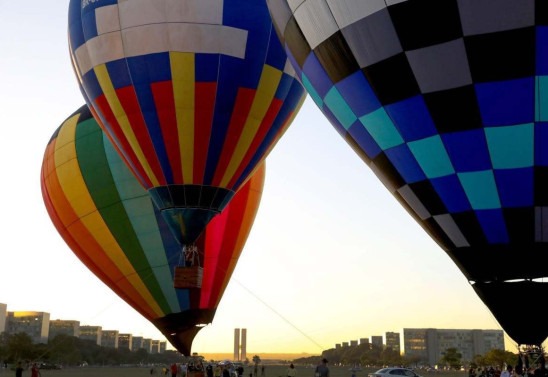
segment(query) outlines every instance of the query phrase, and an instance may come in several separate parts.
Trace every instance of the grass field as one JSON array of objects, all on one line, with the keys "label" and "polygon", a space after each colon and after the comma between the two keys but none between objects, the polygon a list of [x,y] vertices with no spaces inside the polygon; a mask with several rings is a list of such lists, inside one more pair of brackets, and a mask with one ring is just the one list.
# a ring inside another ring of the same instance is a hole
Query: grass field
[{"label": "grass field", "polygon": [[[67,368],[60,370],[41,370],[42,377],[150,377],[150,368],[144,367],[140,368],[132,367],[87,367],[83,368]],[[285,377],[285,372],[288,365],[269,365],[265,362],[266,368],[265,377]],[[417,371],[422,377],[467,377],[467,372],[445,372],[447,371],[433,372]],[[331,377],[352,377],[352,372],[346,367],[338,367],[330,366]],[[298,372],[297,377],[314,377],[314,367],[296,366]],[[356,373],[356,377],[367,377],[367,373],[374,371],[379,368],[364,369]],[[9,370],[1,370],[0,376],[14,376],[14,372]],[[245,367],[244,377],[248,377],[250,372],[252,372],[252,367]],[[157,368],[154,377],[162,377],[161,368]],[[23,376],[30,376],[30,371],[24,371]]]}]

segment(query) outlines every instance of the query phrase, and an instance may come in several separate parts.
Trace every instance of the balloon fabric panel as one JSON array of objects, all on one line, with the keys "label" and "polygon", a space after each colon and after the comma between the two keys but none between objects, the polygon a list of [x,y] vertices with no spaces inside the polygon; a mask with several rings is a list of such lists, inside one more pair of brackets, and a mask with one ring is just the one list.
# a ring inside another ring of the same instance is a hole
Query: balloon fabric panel
[{"label": "balloon fabric panel", "polygon": [[173,285],[173,270],[181,261],[180,247],[148,195],[128,169],[91,114],[87,106],[83,106],[60,126],[47,146],[42,167],[42,190],[45,204],[52,221],[65,241],[84,264],[125,301],[156,326],[181,353],[189,354],[192,341],[199,330],[195,325],[212,321],[216,309],[249,233],[258,207],[264,181],[264,163],[236,195],[234,203],[227,206],[227,212],[214,219],[198,241],[204,260],[204,285],[199,289],[175,289]]}]

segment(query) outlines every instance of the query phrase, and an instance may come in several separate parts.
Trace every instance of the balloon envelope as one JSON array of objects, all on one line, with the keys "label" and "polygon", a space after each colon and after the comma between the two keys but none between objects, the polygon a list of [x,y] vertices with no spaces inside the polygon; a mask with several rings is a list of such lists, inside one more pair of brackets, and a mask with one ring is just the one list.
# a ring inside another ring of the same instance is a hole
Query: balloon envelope
[{"label": "balloon envelope", "polygon": [[71,0],[69,6],[69,43],[73,65],[83,94],[94,115],[139,181],[149,192],[181,244],[192,244],[212,217],[221,211],[271,150],[290,124],[305,98],[305,92],[298,80],[276,35],[264,0],[136,1],[91,1]]},{"label": "balloon envelope", "polygon": [[264,162],[248,182],[238,191],[231,202],[219,216],[212,220],[198,240],[203,266],[203,279],[200,289],[175,289],[173,283],[174,267],[180,263],[180,248],[149,196],[129,170],[98,125],[86,106],[82,106],[59,127],[49,142],[43,160],[41,178],[43,198],[48,212],[57,230],[78,258],[100,279],[118,295],[159,329],[176,349],[185,355],[190,355],[192,341],[201,327],[196,326],[211,322],[251,229],[261,197],[265,171]]},{"label": "balloon envelope", "polygon": [[519,308],[508,304],[536,302],[548,293],[546,282],[530,280],[548,277],[548,183],[548,9],[544,2],[503,0],[491,1],[461,0],[437,1],[371,1],[335,0],[301,1],[267,0],[278,33],[291,61],[308,93],[337,130],[398,200],[455,262],[510,337],[520,344],[540,344],[548,335],[548,325],[511,314]]}]

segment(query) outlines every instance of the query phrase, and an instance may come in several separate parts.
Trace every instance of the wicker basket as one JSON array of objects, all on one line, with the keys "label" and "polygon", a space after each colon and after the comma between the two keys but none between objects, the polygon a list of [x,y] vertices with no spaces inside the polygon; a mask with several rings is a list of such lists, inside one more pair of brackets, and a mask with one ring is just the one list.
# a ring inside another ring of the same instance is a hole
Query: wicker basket
[{"label": "wicker basket", "polygon": [[186,289],[191,288],[201,288],[203,275],[203,268],[199,266],[189,266],[191,267],[176,266],[174,272],[174,288]]}]

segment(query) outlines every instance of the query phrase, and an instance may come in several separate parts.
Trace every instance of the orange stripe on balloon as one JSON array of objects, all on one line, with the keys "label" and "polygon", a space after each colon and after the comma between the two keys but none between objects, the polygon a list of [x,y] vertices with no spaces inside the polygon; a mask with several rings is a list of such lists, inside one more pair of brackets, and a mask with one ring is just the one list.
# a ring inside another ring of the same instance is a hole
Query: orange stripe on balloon
[{"label": "orange stripe on balloon", "polygon": [[[129,161],[129,166],[133,167],[138,173],[138,179],[140,183],[146,187],[152,187],[152,183],[139,161],[133,150],[126,139],[116,118],[112,112],[108,103],[104,96],[101,96],[95,99],[95,106],[99,108],[99,111],[104,118],[102,122],[97,122],[105,132],[105,134],[109,135],[109,139],[115,147],[117,151],[124,150],[126,154],[121,154],[125,162]],[[105,130],[106,126],[102,123],[104,122],[110,126],[108,132]],[[113,140],[111,133],[115,136],[117,140]],[[122,148],[117,148],[119,143]]]},{"label": "orange stripe on balloon", "polygon": [[[154,311],[135,289],[96,241],[93,235],[79,220],[77,215],[73,209],[71,204],[63,194],[63,189],[54,171],[49,174],[45,180],[48,194],[49,212],[57,229],[74,254],[95,274],[112,289],[118,294],[122,293],[129,299],[136,304],[135,308],[144,313],[148,317],[153,318],[157,315]],[[53,193],[59,193],[59,195],[53,195]]]}]

